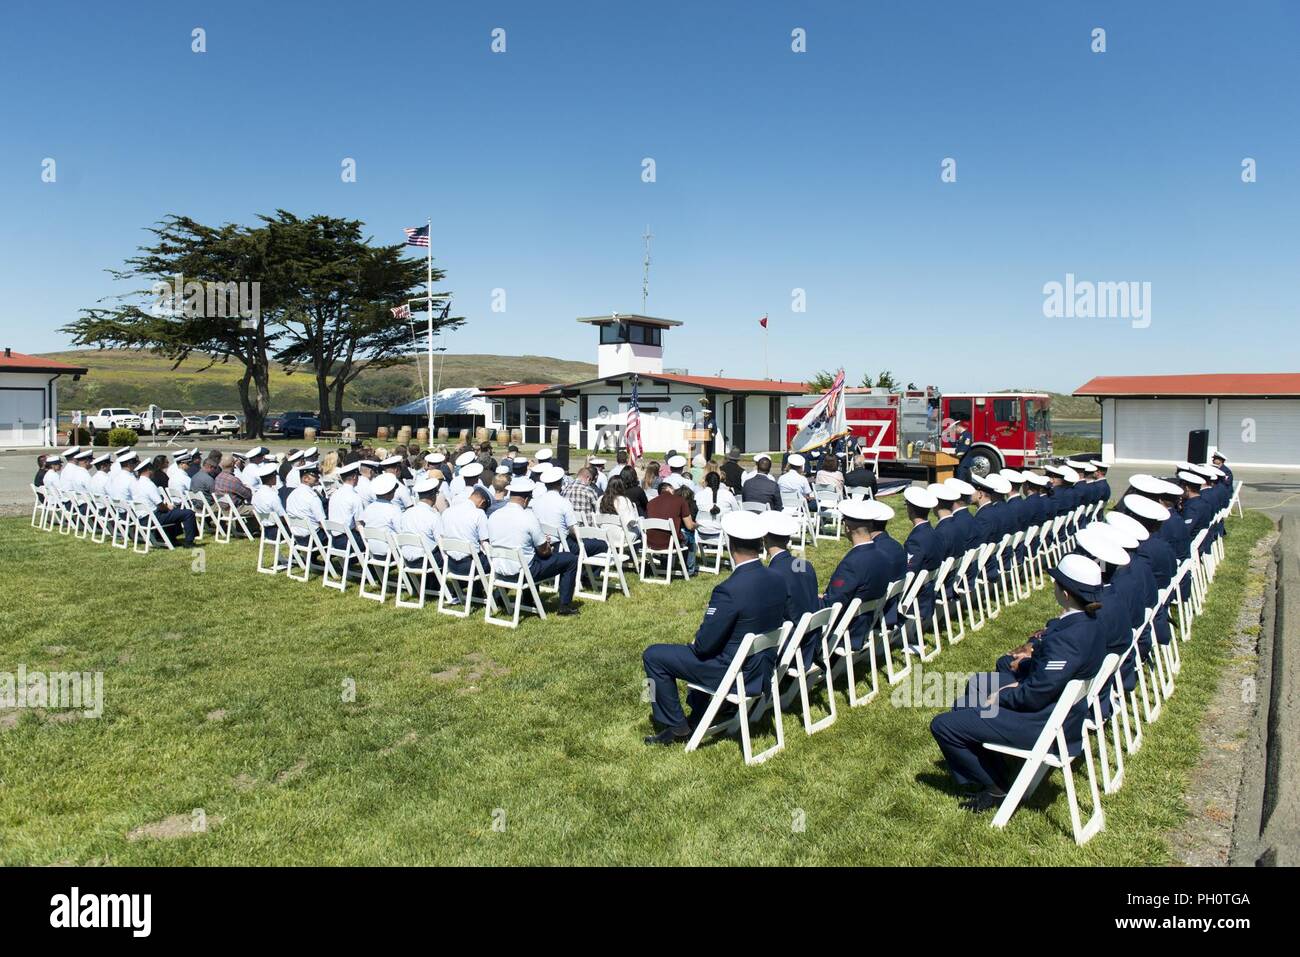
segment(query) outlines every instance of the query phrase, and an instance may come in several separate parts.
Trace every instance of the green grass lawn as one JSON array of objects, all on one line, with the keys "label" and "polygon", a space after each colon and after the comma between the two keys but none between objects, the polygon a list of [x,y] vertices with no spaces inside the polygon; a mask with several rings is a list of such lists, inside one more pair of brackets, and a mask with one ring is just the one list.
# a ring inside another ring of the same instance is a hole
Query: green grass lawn
[{"label": "green grass lawn", "polygon": [[[793,715],[785,718],[787,749],[762,766],[745,768],[735,741],[724,740],[692,754],[642,746],[650,709],[642,700],[640,653],[647,642],[690,639],[715,580],[710,575],[668,588],[632,582],[633,597],[586,605],[579,619],[530,620],[515,632],[423,611],[401,610],[310,584],[255,573],[252,544],[208,545],[203,572],[194,570],[195,552],[134,554],[29,528],[26,519],[0,519],[0,562],[7,588],[0,614],[0,670],[103,671],[104,716],[60,721],[56,713],[0,713],[0,863],[221,864],[1159,864],[1170,858],[1163,834],[1182,819],[1184,782],[1198,759],[1197,727],[1214,689],[1246,582],[1245,553],[1270,525],[1258,512],[1233,522],[1226,562],[1184,655],[1177,693],[1129,766],[1122,793],[1106,799],[1107,829],[1082,850],[1073,844],[1060,776],[1052,776],[1004,832],[959,809],[927,727],[937,708],[895,707],[886,693],[860,709],[841,708],[838,723],[809,739]],[[932,667],[952,672],[982,670],[1052,616],[1056,606],[1044,590],[942,654]],[[823,584],[846,546],[826,542],[810,552]],[[182,836],[128,838],[135,829],[176,816]],[[206,814],[207,832],[188,830],[194,808]],[[766,724],[757,746],[773,740]]]}]

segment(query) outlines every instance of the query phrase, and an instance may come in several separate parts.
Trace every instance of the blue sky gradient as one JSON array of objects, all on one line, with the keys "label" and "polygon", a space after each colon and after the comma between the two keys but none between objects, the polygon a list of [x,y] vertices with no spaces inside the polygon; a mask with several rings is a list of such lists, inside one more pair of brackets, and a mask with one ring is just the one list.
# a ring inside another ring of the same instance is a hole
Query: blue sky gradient
[{"label": "blue sky gradient", "polygon": [[[595,361],[594,335],[575,316],[640,309],[641,235],[648,222],[656,236],[648,312],[684,321],[666,340],[666,364],[699,373],[763,376],[762,313],[770,314],[770,375],[798,379],[843,363],[852,379],[889,367],[901,378],[952,390],[1034,386],[1070,391],[1095,374],[1296,370],[1300,203],[1300,4],[1276,0],[1217,3],[1038,2],[899,4],[857,2],[563,3],[9,3],[0,14],[0,288],[0,342],[27,353],[67,347],[58,328],[100,298],[122,290],[107,274],[147,238],[142,229],[169,213],[240,223],[277,208],[360,218],[385,243],[432,215],[434,255],[469,322],[447,340],[451,352],[539,353]],[[1082,280],[1151,282],[1151,325],[1140,329],[1123,319],[1045,319],[1042,286],[1069,273]],[[191,53],[192,28],[206,29],[208,53]],[[1090,52],[1091,29],[1106,28],[1107,52]],[[957,159],[957,182],[939,181],[944,157]],[[1257,160],[1258,182],[1241,182],[1242,158]],[[807,53],[790,51],[793,28],[807,29]],[[58,161],[57,183],[40,181],[44,157]],[[343,158],[357,160],[358,182],[340,181]],[[506,29],[506,53],[489,50],[493,27]],[[657,182],[641,182],[642,158],[656,160]],[[792,289],[806,289],[807,312],[791,312]],[[491,312],[492,289],[506,289],[506,312]]]}]

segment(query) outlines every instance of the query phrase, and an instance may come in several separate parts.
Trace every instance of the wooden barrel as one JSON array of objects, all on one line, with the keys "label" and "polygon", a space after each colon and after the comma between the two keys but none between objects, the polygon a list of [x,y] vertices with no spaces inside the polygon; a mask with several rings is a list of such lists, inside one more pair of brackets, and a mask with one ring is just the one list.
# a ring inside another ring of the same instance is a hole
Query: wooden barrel
[{"label": "wooden barrel", "polygon": [[512,429],[510,432],[510,441],[516,444],[521,444],[523,440],[522,430],[518,429]]},{"label": "wooden barrel", "polygon": [[462,444],[467,444],[469,440],[470,431],[467,429],[461,429],[459,435],[460,440]]},{"label": "wooden barrel", "polygon": [[440,442],[444,442],[448,440],[449,436],[449,431],[447,427],[439,427],[437,430],[437,436]]},{"label": "wooden barrel", "polygon": [[489,440],[489,430],[483,426],[476,429],[475,436],[476,443],[481,443]]},{"label": "wooden barrel", "polygon": [[421,427],[417,430],[416,435],[417,443],[423,447],[428,445],[429,439],[428,427]]},{"label": "wooden barrel", "polygon": [[403,425],[405,426],[400,427],[397,434],[397,440],[399,444],[409,444],[411,436],[411,427]]},{"label": "wooden barrel", "polygon": [[377,441],[386,441],[389,437],[389,426],[378,426],[376,432],[376,437]]},{"label": "wooden barrel", "polygon": [[313,427],[305,427],[304,430],[303,440],[304,444],[309,446],[316,444],[317,430]]}]

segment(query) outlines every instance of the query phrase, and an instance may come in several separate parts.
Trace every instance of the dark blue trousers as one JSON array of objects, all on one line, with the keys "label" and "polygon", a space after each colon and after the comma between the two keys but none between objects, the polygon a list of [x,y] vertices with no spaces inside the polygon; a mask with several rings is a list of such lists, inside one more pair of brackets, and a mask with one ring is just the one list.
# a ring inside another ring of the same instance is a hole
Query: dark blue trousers
[{"label": "dark blue trousers", "polygon": [[[197,527],[194,513],[191,509],[173,508],[165,511],[160,510],[155,513],[158,521],[168,534],[175,538],[178,531],[183,531],[184,544],[188,546],[193,545],[197,534]],[[173,528],[180,525],[180,529]]]},{"label": "dark blue trousers", "polygon": [[558,577],[560,604],[565,605],[572,603],[576,580],[578,557],[575,553],[554,552],[544,559],[535,555],[530,564],[529,570],[535,583]]},{"label": "dark blue trousers", "polygon": [[[677,681],[682,680],[699,684],[705,687],[715,688],[725,676],[728,665],[715,659],[700,660],[689,645],[664,643],[649,646],[643,654],[643,664],[646,676],[653,684],[652,718],[661,725],[681,730],[690,726],[680,703]],[[687,703],[697,720],[707,706],[711,696],[694,690],[688,690]]]}]

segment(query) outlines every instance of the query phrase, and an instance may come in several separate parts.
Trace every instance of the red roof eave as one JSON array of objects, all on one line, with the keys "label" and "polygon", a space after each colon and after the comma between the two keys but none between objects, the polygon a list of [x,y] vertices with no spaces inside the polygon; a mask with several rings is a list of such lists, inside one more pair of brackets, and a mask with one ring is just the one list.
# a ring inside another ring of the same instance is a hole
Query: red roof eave
[{"label": "red roof eave", "polygon": [[1090,380],[1072,394],[1080,396],[1300,396],[1300,373],[1218,373],[1212,374],[1152,375],[1146,376],[1098,376]]},{"label": "red roof eave", "polygon": [[0,372],[63,374],[82,375],[87,374],[88,368],[79,367],[38,356],[34,356],[11,351],[7,357],[0,352]]}]

